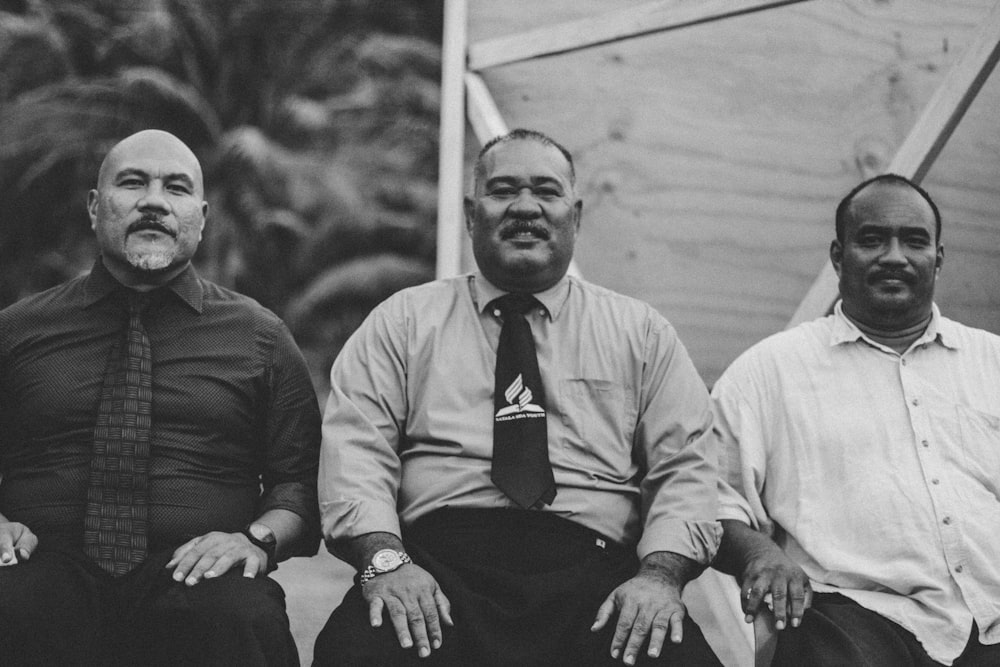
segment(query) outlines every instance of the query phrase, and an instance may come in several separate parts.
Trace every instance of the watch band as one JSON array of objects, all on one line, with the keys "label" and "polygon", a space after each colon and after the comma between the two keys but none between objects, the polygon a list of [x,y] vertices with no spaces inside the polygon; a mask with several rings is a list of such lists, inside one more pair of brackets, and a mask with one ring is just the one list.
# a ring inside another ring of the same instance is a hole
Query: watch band
[{"label": "watch band", "polygon": [[265,574],[269,574],[278,569],[276,554],[276,550],[277,544],[273,537],[271,541],[262,540],[253,535],[250,529],[250,523],[240,531],[252,544],[265,552],[267,559]]},{"label": "watch band", "polygon": [[412,563],[412,559],[404,551],[397,551],[395,552],[399,559],[399,563],[397,567],[387,570],[376,568],[373,564],[369,564],[360,575],[358,582],[362,586],[372,579],[381,574],[385,574],[389,572],[395,571],[405,564]]}]

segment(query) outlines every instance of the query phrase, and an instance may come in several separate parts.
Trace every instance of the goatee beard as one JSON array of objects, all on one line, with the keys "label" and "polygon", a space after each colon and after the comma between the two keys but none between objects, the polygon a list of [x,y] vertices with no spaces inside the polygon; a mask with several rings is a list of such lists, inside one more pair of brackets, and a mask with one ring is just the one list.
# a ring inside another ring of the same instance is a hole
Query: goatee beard
[{"label": "goatee beard", "polygon": [[164,251],[147,251],[143,252],[133,251],[126,251],[126,259],[131,266],[136,269],[143,272],[158,272],[167,269],[171,266],[173,258],[173,253]]}]

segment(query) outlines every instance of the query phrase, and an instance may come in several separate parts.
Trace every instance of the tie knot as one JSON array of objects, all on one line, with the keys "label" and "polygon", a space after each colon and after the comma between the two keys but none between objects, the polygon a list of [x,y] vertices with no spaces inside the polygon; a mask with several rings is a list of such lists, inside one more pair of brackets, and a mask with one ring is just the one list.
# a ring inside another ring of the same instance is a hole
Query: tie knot
[{"label": "tie knot", "polygon": [[500,310],[503,315],[511,313],[525,314],[532,309],[541,305],[539,301],[531,294],[515,293],[509,293],[494,300],[493,305]]}]

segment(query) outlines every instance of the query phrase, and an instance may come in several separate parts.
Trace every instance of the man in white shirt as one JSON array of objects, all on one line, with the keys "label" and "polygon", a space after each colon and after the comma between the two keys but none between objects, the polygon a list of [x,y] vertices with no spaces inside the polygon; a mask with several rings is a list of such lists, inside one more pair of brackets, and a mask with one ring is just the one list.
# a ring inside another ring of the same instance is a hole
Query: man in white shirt
[{"label": "man in white shirt", "polygon": [[725,532],[716,566],[740,578],[743,608],[750,622],[771,595],[779,636],[774,665],[1000,665],[1000,393],[1000,337],[941,317],[932,296],[944,257],[939,212],[927,193],[905,178],[889,174],[870,179],[853,190],[837,207],[837,237],[829,249],[842,295],[833,314],[765,339],[738,358],[713,388],[718,429],[722,439],[722,516]]}]

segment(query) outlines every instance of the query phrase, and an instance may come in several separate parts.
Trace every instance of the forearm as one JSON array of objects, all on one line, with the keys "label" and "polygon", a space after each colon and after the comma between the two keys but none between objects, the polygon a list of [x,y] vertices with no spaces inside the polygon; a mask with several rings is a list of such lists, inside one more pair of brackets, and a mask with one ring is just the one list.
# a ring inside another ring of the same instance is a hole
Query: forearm
[{"label": "forearm", "polygon": [[781,553],[780,547],[769,537],[755,530],[745,523],[735,520],[722,520],[723,535],[718,553],[713,563],[713,567],[723,572],[741,578],[748,562],[753,559],[763,555],[776,552]]},{"label": "forearm", "polygon": [[696,561],[676,553],[665,551],[657,551],[649,554],[642,559],[640,566],[639,574],[655,575],[663,581],[681,591],[688,582],[698,576],[705,567]]}]

